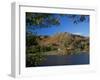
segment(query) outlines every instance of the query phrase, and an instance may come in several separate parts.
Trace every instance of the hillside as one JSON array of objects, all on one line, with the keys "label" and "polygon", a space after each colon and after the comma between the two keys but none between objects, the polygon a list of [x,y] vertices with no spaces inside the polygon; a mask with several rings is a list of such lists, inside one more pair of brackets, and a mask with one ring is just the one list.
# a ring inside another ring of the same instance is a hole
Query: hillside
[{"label": "hillside", "polygon": [[45,36],[47,37],[43,36],[40,36],[39,45],[45,47],[49,47],[53,49],[50,51],[56,51],[56,54],[70,54],[82,52],[88,52],[89,54],[89,37],[85,37],[80,35],[70,34],[72,33],[63,32],[65,33],[58,33],[52,36]]}]

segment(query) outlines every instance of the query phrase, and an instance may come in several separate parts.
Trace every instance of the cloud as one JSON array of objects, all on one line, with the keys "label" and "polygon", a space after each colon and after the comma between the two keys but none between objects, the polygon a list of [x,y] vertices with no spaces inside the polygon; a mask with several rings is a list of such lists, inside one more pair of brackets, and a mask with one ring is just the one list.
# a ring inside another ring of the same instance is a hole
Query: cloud
[{"label": "cloud", "polygon": [[82,33],[74,33],[72,34],[78,35],[82,35]]}]

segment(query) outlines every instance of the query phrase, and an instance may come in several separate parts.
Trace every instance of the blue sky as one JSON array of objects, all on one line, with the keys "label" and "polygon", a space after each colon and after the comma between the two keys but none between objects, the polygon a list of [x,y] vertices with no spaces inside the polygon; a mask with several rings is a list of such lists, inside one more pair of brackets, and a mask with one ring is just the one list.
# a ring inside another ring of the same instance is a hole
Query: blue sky
[{"label": "blue sky", "polygon": [[[60,18],[60,25],[58,26],[52,26],[48,28],[43,28],[35,30],[35,33],[36,31],[38,35],[50,35],[50,36],[55,34],[58,33],[63,32],[67,32],[71,33],[85,36],[89,36],[89,21],[87,21],[79,22],[78,24],[74,24],[72,20],[70,18],[63,16],[61,17]],[[89,18],[89,16],[86,17]]]}]

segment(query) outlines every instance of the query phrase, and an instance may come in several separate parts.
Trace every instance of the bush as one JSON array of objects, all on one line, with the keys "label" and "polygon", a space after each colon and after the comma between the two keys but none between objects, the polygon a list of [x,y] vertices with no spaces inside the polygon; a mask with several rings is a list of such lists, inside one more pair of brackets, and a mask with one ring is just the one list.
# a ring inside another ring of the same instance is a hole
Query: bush
[{"label": "bush", "polygon": [[41,64],[44,59],[45,61],[45,56],[42,54],[44,53],[40,51],[40,48],[42,47],[38,46],[37,47],[31,48],[27,48],[26,53],[26,67],[28,67],[37,66]]},{"label": "bush", "polygon": [[36,53],[34,54],[27,54],[26,57],[26,67],[29,67],[38,66],[43,62],[41,61],[45,60],[44,56],[40,54],[42,53]]}]

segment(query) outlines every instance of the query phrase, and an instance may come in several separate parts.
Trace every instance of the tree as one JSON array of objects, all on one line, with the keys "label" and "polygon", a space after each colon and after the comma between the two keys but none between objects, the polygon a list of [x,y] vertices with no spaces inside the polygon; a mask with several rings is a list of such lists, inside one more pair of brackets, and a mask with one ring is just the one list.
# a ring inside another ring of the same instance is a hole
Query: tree
[{"label": "tree", "polygon": [[[41,28],[44,27],[42,28],[47,28],[53,25],[59,25],[60,24],[59,15],[55,14],[41,13],[28,13],[30,12],[26,13],[26,25],[27,29],[31,29],[29,28],[34,29]],[[33,26],[33,27],[32,28],[32,26]]]},{"label": "tree", "polygon": [[36,35],[31,33],[27,33],[26,36],[26,46],[29,47],[33,45],[37,45],[38,44],[37,39],[38,39]]},{"label": "tree", "polygon": [[52,26],[53,25],[60,25],[60,17],[64,16],[67,17],[72,20],[72,22],[76,24],[81,22],[88,21],[89,21],[88,15],[80,15],[66,14],[57,14],[43,13],[37,13],[27,12],[26,15],[26,26],[27,30],[31,29],[35,30],[33,29],[43,28],[47,28]]}]

